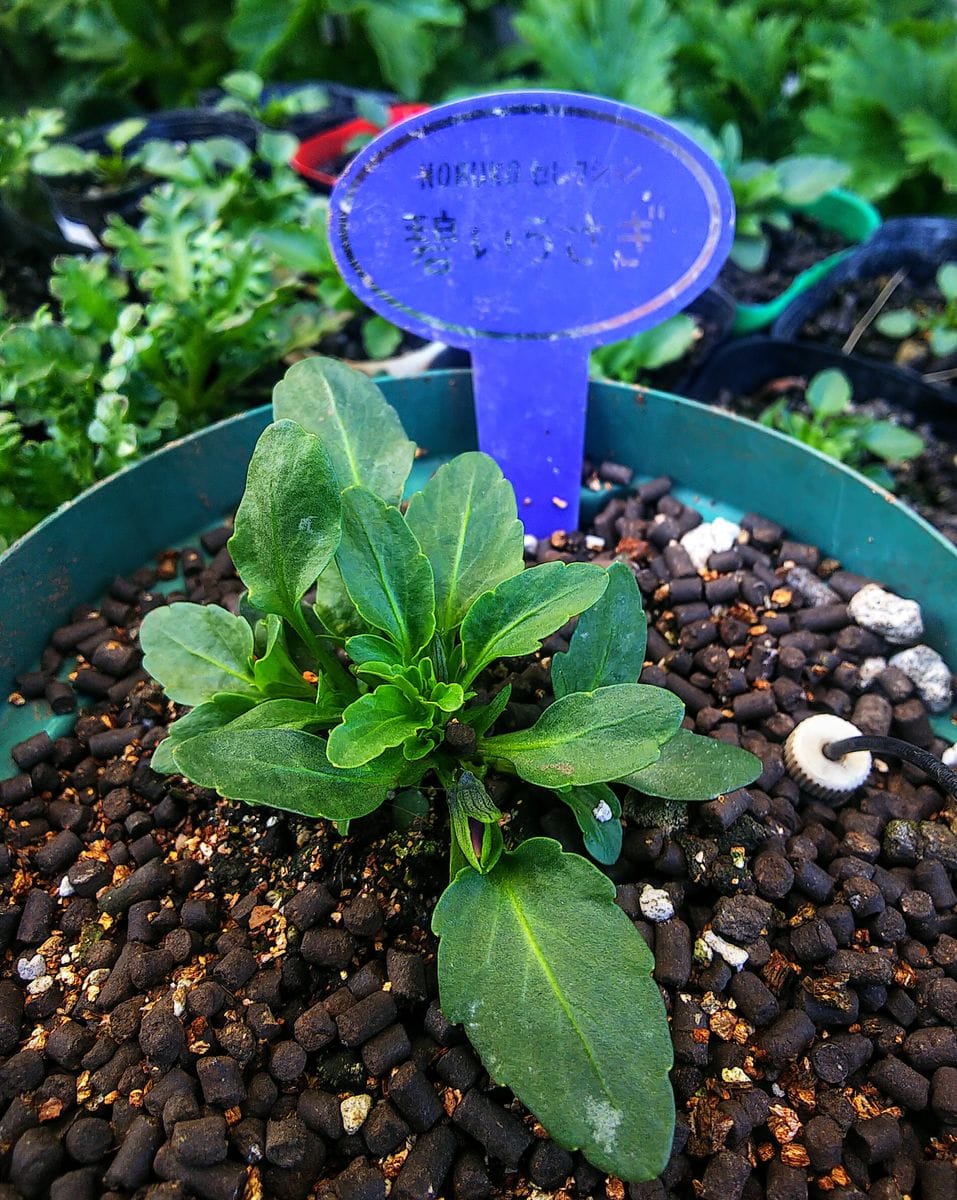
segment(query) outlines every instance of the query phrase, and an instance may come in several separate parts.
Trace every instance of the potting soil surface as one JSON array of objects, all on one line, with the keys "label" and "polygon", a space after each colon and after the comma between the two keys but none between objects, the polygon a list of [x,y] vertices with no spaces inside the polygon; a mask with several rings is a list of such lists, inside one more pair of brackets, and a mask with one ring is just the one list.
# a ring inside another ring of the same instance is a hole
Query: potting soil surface
[{"label": "potting soil surface", "polygon": [[[406,1200],[552,1195],[641,1200],[802,1200],[806,1197],[954,1200],[957,1135],[957,806],[914,769],[877,760],[870,780],[841,807],[812,799],[786,774],[781,745],[795,723],[814,711],[847,716],[866,732],[889,732],[941,752],[910,678],[873,661],[899,649],[851,620],[846,602],[864,582],[766,519],[746,517],[741,542],[697,572],[677,539],[702,519],[658,480],[608,504],[591,532],[605,548],[587,551],[583,534],[556,534],[535,551],[537,561],[624,558],[634,569],[651,619],[643,681],[671,688],[686,704],[689,727],[755,751],[765,766],[754,786],[687,809],[629,799],[622,859],[609,869],[621,905],[652,949],[672,1028],[678,1120],[671,1162],[657,1182],[625,1185],[552,1142],[530,1113],[492,1079],[438,1005],[430,912],[447,879],[448,826],[440,796],[420,823],[399,829],[389,803],[341,837],[332,825],[241,805],[149,768],[150,755],[178,710],[142,672],[136,634],[143,613],[178,597],[236,607],[240,590],[221,529],[114,584],[102,602],[76,610],[19,689],[80,713],[71,734],[34,736],[17,749],[18,773],[2,784],[0,1050],[0,1197],[127,1198]],[[491,777],[509,843],[540,832],[581,853],[575,821],[547,792]],[[568,628],[529,659],[494,665],[480,681],[484,697],[510,679],[514,693],[497,730],[527,726],[550,701],[547,658],[567,645]],[[164,597],[157,586],[182,572],[183,586]],[[647,904],[647,886],[664,891],[668,903]]]},{"label": "potting soil surface", "polygon": [[[903,339],[882,334],[876,325],[877,312],[867,321],[862,334],[853,349],[853,353],[908,368],[922,375],[953,372],[953,377],[939,381],[943,401],[957,404],[957,353],[939,357],[933,353],[925,336],[919,333]],[[884,274],[873,278],[851,281],[842,285],[826,306],[807,321],[798,333],[801,339],[822,343],[840,350],[888,284],[893,280],[893,274]],[[944,309],[944,299],[935,282],[919,283],[905,274],[883,304],[880,311],[889,312],[899,309],[911,309],[923,315],[936,315]]]},{"label": "potting soil surface", "polygon": [[774,300],[791,285],[798,275],[827,257],[847,248],[848,242],[840,233],[825,228],[810,220],[796,215],[790,230],[779,230],[765,225],[765,232],[771,241],[767,264],[761,270],[752,272],[743,269],[730,260],[724,265],[717,282],[741,304],[759,305]]}]

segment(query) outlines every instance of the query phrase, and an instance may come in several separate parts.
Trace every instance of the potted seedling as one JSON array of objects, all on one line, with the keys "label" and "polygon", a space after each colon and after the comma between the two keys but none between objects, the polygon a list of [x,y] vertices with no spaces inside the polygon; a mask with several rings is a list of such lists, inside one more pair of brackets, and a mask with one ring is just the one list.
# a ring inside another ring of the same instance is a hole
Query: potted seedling
[{"label": "potted seedling", "polygon": [[32,170],[47,182],[54,207],[67,227],[95,248],[112,212],[134,221],[140,202],[156,181],[144,161],[144,151],[150,143],[162,141],[183,145],[214,137],[233,138],[251,147],[256,143],[257,125],[243,114],[180,110],[133,118],[76,134],[43,150],[32,159]]},{"label": "potted seedling", "polygon": [[729,122],[716,138],[700,127],[689,123],[685,127],[721,165],[729,179],[734,196],[737,218],[734,244],[720,281],[738,302],[733,331],[743,335],[769,326],[791,300],[831,270],[849,245],[865,241],[878,227],[881,219],[874,208],[840,186],[848,176],[847,166],[835,160],[814,155],[797,155],[770,162],[743,159],[741,132]]},{"label": "potted seedling", "polygon": [[[421,118],[363,152],[332,200],[334,251],[385,298],[444,319],[459,343],[477,345],[472,377],[460,372],[383,385],[395,411],[343,366],[307,360],[294,366],[275,393],[276,411],[245,414],[166,448],[60,512],[0,561],[2,732],[18,772],[4,781],[22,912],[5,913],[0,929],[12,942],[3,1043],[18,1050],[2,1079],[22,1081],[39,1100],[49,1059],[91,1105],[111,1111],[122,1142],[101,1173],[105,1186],[130,1190],[156,1178],[234,1200],[248,1188],[299,1197],[328,1184],[345,1197],[604,1186],[583,1156],[621,1173],[603,1184],[610,1195],[663,1169],[669,1190],[742,1191],[801,1179],[807,1064],[830,1063],[834,1024],[855,1022],[865,1003],[884,1005],[871,980],[901,976],[928,947],[956,860],[947,799],[888,770],[869,776],[856,761],[840,812],[806,794],[781,740],[812,708],[851,704],[857,669],[835,650],[953,654],[955,552],[889,495],[826,457],[774,431],[686,400],[595,381],[588,389],[588,456],[635,472],[633,486],[578,520],[588,347],[680,309],[689,277],[703,289],[732,237],[722,180],[694,148],[647,116],[581,96],[494,97]],[[867,1115],[853,1123],[859,1180],[871,1179],[865,1149],[899,1136],[926,1150],[924,1190],[948,1180],[948,1166],[922,1120],[889,1112],[899,1075],[938,1036],[922,1025],[911,1043],[850,1038],[860,1067],[835,1066]],[[72,1112],[17,1121],[11,1183],[44,1186],[84,1146]],[[897,938],[856,897],[872,897],[869,876],[847,876],[850,848],[865,850],[891,881],[926,858],[936,899],[900,890],[913,937]],[[754,783],[687,811],[706,767],[737,765]],[[111,1059],[88,1077],[73,1050],[109,1016]],[[463,152],[473,129],[514,140],[474,170]],[[386,796],[405,814],[429,800],[423,827],[390,833]],[[47,838],[42,787],[66,803],[47,806],[83,835]],[[894,707],[935,754],[922,701]],[[952,676],[941,662],[933,713],[946,722]],[[89,555],[80,532],[109,528],[109,554]],[[503,467],[471,449],[495,431]],[[853,914],[839,950],[825,915]],[[882,580],[877,606],[849,618],[877,587],[853,572]],[[625,189],[653,164],[655,191]],[[547,304],[528,305],[532,281],[545,279]],[[76,693],[98,698],[72,727]],[[629,808],[621,860],[615,803]],[[62,1014],[63,991],[78,988],[83,1006]],[[682,1104],[669,1157],[672,1095]]]},{"label": "potted seedling", "polygon": [[[594,866],[543,838],[504,848],[500,812],[483,784],[491,772],[552,791],[569,806],[594,857],[607,864],[620,853],[622,799],[628,788],[674,800],[706,799],[750,782],[762,769],[753,755],[682,729],[683,705],[668,691],[637,684],[646,652],[640,592],[628,567],[560,562],[524,569],[522,529],[513,492],[492,460],[475,453],[453,458],[413,497],[404,515],[398,505],[416,451],[374,384],[331,361],[308,360],[293,367],[275,393],[276,419],[257,443],[229,549],[247,591],[252,621],[215,606],[171,605],[147,616],[140,633],[145,667],[174,701],[191,706],[153,756],[153,769],[175,772],[235,798],[336,821],[344,831],[402,787],[438,786],[450,813],[450,885],[436,908],[441,1002],[448,1018],[462,1022],[496,1080],[511,1087],[564,1146],[583,1149],[592,1163],[625,1179],[655,1178],[668,1159],[672,1127],[667,1026],[645,945],[614,902],[614,889]],[[560,626],[582,613],[568,652],[551,660],[553,703],[528,730],[495,732],[512,690],[507,681],[490,694],[487,670],[495,661],[526,657]],[[551,1045],[547,1071],[539,1048]]]}]

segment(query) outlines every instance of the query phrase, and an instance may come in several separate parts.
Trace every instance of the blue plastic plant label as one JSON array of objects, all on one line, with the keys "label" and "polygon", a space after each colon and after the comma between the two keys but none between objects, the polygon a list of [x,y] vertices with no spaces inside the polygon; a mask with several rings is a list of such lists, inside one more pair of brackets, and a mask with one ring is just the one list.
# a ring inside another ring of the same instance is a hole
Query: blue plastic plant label
[{"label": "blue plastic plant label", "polygon": [[408,331],[470,350],[473,357],[475,401],[480,448],[497,460],[516,491],[525,528],[537,536],[576,525],[584,435],[590,348],[656,325],[684,307],[716,277],[733,239],[734,212],[730,189],[718,167],[691,139],[661,119],[606,99],[559,92],[524,91],[460,100],[419,114],[384,132],[361,151],[331,195],[330,231],[333,253],[348,285],[369,307]]}]

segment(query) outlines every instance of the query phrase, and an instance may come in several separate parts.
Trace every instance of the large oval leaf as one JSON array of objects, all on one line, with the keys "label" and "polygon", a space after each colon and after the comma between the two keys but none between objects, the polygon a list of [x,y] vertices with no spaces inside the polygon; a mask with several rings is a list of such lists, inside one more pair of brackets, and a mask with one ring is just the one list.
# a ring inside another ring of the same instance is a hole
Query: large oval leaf
[{"label": "large oval leaf", "polygon": [[337,563],[346,587],[360,615],[369,625],[388,634],[402,651],[406,661],[410,662],[417,652],[431,640],[435,630],[434,587],[431,566],[399,511],[364,487],[351,487],[342,493],[342,537],[337,556]]},{"label": "large oval leaf", "polygon": [[231,798],[315,817],[322,817],[337,821],[360,817],[374,810],[383,802],[390,787],[397,782],[398,764],[382,762],[344,771],[328,763],[325,739],[303,731],[281,728],[253,728],[233,729],[229,727],[189,739],[172,751],[178,770],[200,786],[212,788]]},{"label": "large oval leaf", "polygon": [[414,458],[415,446],[406,436],[396,413],[373,382],[366,376],[337,360],[314,356],[292,365],[272,393],[275,419],[289,418],[320,437],[331,458],[342,489],[355,484],[364,486],[392,504],[398,504]]},{"label": "large oval leaf", "polygon": [[485,666],[497,658],[529,655],[539,648],[541,641],[575,615],[590,607],[607,587],[607,572],[595,564],[554,562],[526,569],[478,597],[466,615],[461,628],[462,648],[467,671],[465,683],[471,682]]},{"label": "large oval leaf", "polygon": [[641,673],[646,647],[647,622],[635,576],[625,563],[615,562],[607,569],[608,584],[602,596],[580,616],[567,653],[557,653],[552,657],[551,678],[556,699],[575,692],[591,691],[598,687],[621,683],[635,683]]},{"label": "large oval leaf", "polygon": [[761,761],[750,752],[715,739],[679,729],[671,739],[662,746],[660,757],[653,763],[622,778],[622,782],[648,795],[683,802],[709,800],[718,795],[738,789],[754,781],[764,769]]},{"label": "large oval leaf", "polygon": [[144,655],[143,666],[163,687],[168,697],[178,703],[191,706],[201,705],[219,692],[256,694],[252,665],[253,633],[248,623],[219,606],[176,603],[152,610],[143,620],[140,631],[140,644]]},{"label": "large oval leaf", "polygon": [[438,469],[422,490],[411,498],[405,518],[432,566],[435,579],[437,629],[444,633],[458,626],[477,597],[524,569],[523,527],[518,518],[514,491],[493,459],[476,451],[462,454]]},{"label": "large oval leaf", "polygon": [[653,763],[658,758],[660,747],[674,735],[685,712],[681,701],[666,689],[638,684],[620,684],[564,697],[548,707],[536,723],[528,729],[482,739],[477,750],[489,763],[506,762],[519,777],[540,786],[558,789],[572,785],[586,785],[618,779]]},{"label": "large oval leaf", "polygon": [[259,439],[250,462],[245,493],[236,514],[234,534],[227,543],[239,575],[248,588],[250,602],[263,611],[283,616],[301,630],[305,624],[299,602],[333,557],[339,541],[340,525],[339,485],[330,458],[319,439],[291,421],[281,421],[267,427]]},{"label": "large oval leaf", "polygon": [[668,1161],[674,1126],[674,1103],[668,1079],[672,1050],[664,1004],[651,975],[653,956],[615,900],[615,885],[582,857],[563,853],[555,841],[536,837],[500,859],[487,875],[464,868],[440,899],[431,922],[440,939],[438,965],[441,1005],[448,1019],[462,1024],[490,1074],[527,1105],[557,1142],[569,1149],[581,1148],[592,1164],[624,1180],[637,1181],[656,1178]]}]

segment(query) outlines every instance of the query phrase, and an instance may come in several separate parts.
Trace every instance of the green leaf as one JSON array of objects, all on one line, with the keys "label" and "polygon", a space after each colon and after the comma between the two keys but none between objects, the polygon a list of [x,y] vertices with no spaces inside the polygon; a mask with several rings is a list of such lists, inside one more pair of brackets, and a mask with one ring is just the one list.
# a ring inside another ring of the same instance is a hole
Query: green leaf
[{"label": "green leaf", "polygon": [[366,626],[356,609],[342,579],[337,562],[333,559],[325,568],[316,582],[316,590],[313,611],[321,624],[333,637],[342,640],[363,630]]},{"label": "green leaf", "polygon": [[555,841],[536,837],[504,856],[488,874],[464,868],[441,897],[431,923],[440,940],[438,966],[441,1005],[449,1020],[461,1024],[495,1082],[508,1087],[533,1112],[560,1146],[581,1150],[594,1166],[627,1181],[657,1178],[669,1159],[674,1125],[674,1101],[668,1077],[673,1055],[664,1005],[652,977],[652,954],[616,902],[614,884],[582,857],[563,853]]},{"label": "green leaf", "polygon": [[403,662],[401,651],[392,640],[373,634],[365,634],[349,638],[346,642],[346,651],[353,663],[359,665],[371,662],[384,663],[391,666],[400,667]]},{"label": "green leaf", "polygon": [[368,624],[390,636],[409,661],[430,641],[435,631],[434,586],[431,566],[399,511],[364,487],[352,486],[342,493],[342,536],[337,557],[338,566],[347,589],[359,613]]},{"label": "green leaf", "polygon": [[830,368],[817,373],[809,382],[806,392],[806,401],[816,416],[823,419],[844,413],[850,408],[852,392],[850,383],[845,374],[838,369]]},{"label": "green leaf", "polygon": [[763,270],[766,264],[770,250],[770,241],[765,235],[747,236],[738,234],[735,237],[729,257],[741,269],[749,273],[755,273]]},{"label": "green leaf", "polygon": [[585,847],[593,858],[604,865],[610,865],[616,862],[620,856],[622,843],[621,806],[617,796],[606,784],[599,783],[586,787],[574,787],[555,791],[556,796],[569,806],[581,830]]},{"label": "green leaf", "polygon": [[328,747],[329,761],[338,767],[349,768],[360,767],[382,754],[384,750],[402,745],[405,740],[432,724],[432,714],[421,702],[393,684],[382,684],[348,706],[342,714],[342,723],[331,730]]},{"label": "green leaf", "polygon": [[957,299],[957,262],[949,262],[942,265],[937,272],[936,277],[937,285],[945,298],[952,301]]},{"label": "green leaf", "polygon": [[933,353],[939,357],[945,358],[957,351],[957,329],[951,329],[939,327],[931,330],[929,340]]},{"label": "green leaf", "polygon": [[478,737],[482,737],[491,729],[506,707],[511,695],[511,683],[506,683],[487,704],[479,705],[466,709],[461,713],[459,718],[462,722],[471,726]]},{"label": "green leaf", "polygon": [[495,462],[483,453],[463,453],[442,467],[410,501],[405,520],[431,564],[435,578],[436,626],[444,634],[458,626],[477,597],[504,581],[521,573],[524,567],[523,527],[518,519],[514,492]]},{"label": "green leaf", "polygon": [[466,683],[471,682],[487,664],[501,657],[515,657],[533,653],[539,648],[541,641],[575,615],[590,607],[603,593],[607,585],[607,573],[595,564],[554,562],[526,569],[478,597],[467,613],[461,627],[462,651],[467,672]]},{"label": "green leaf", "polygon": [[384,801],[387,792],[397,781],[401,770],[395,758],[352,770],[341,770],[328,762],[325,738],[295,729],[225,729],[192,738],[174,750],[174,760],[179,770],[198,785],[212,788],[230,798],[314,817],[341,820],[362,816],[374,810]]},{"label": "green leaf", "polygon": [[252,667],[253,635],[248,623],[217,605],[176,604],[155,609],[144,618],[140,631],[140,644],[144,654],[143,668],[163,686],[168,697],[178,703],[193,706],[201,705],[217,692],[256,693]]},{"label": "green leaf", "polygon": [[493,867],[502,853],[503,845],[499,824],[502,814],[494,804],[480,781],[470,771],[463,771],[447,794],[452,832],[465,859],[471,867],[483,874]]},{"label": "green leaf", "polygon": [[85,174],[96,168],[96,155],[69,143],[60,143],[40,152],[32,160],[32,170],[41,175],[55,177]]},{"label": "green leaf", "polygon": [[520,777],[539,786],[556,788],[615,780],[656,762],[662,745],[674,736],[685,711],[680,700],[666,689],[637,684],[619,684],[584,693],[575,693],[555,701],[530,729],[486,738],[479,743],[479,753],[487,762],[507,762]]},{"label": "green leaf", "polygon": [[313,357],[294,364],[273,391],[273,407],[276,418],[290,418],[321,438],[332,460],[342,489],[358,483],[392,504],[398,504],[414,458],[415,446],[405,435],[398,417],[374,383],[366,376],[333,359]]},{"label": "green leaf", "polygon": [[862,430],[861,439],[865,447],[870,453],[887,462],[903,462],[918,456],[924,450],[924,441],[919,435],[890,421],[875,421],[867,424]]},{"label": "green leaf", "polygon": [[255,662],[253,672],[256,687],[265,696],[288,696],[291,692],[294,696],[315,697],[316,685],[307,682],[291,657],[286,643],[285,628],[280,617],[270,613],[264,620],[266,638],[263,653]]},{"label": "green leaf", "polygon": [[846,164],[835,159],[817,156],[791,156],[778,160],[775,164],[781,187],[782,197],[788,205],[794,207],[811,204],[829,191],[840,186],[848,178],[849,170]]},{"label": "green leaf", "polygon": [[172,755],[174,749],[192,737],[224,727],[237,716],[229,705],[224,705],[212,700],[198,706],[175,721],[168,728],[168,736],[154,749],[149,765],[153,771],[163,774],[174,774],[179,770]]},{"label": "green leaf", "polygon": [[619,781],[646,794],[670,800],[691,802],[709,799],[745,786],[755,780],[762,772],[762,763],[753,754],[713,738],[698,735],[680,728],[661,748],[660,756],[653,764],[623,776]]},{"label": "green leaf", "polygon": [[370,359],[377,360],[385,359],[397,353],[403,342],[403,331],[380,316],[373,316],[366,319],[362,324],[361,332],[363,347]]},{"label": "green leaf", "polygon": [[227,543],[238,573],[249,591],[250,601],[263,611],[276,613],[299,629],[305,624],[299,601],[331,561],[339,541],[340,521],[339,488],[330,458],[319,439],[291,421],[282,420],[271,425],[261,434],[250,463],[245,492],[236,515],[234,533]]},{"label": "green leaf", "polygon": [[341,712],[341,707],[330,703],[318,703],[311,701],[283,698],[264,701],[230,721],[229,730],[250,729],[285,729],[298,730],[311,729],[337,721]]},{"label": "green leaf", "polygon": [[918,329],[918,320],[914,313],[906,309],[886,311],[877,317],[874,324],[877,331],[885,336],[892,338],[905,338],[910,336]]},{"label": "green leaf", "polygon": [[551,679],[556,699],[575,692],[586,692],[605,685],[636,682],[642,670],[646,645],[647,621],[642,605],[641,595],[633,573],[625,563],[615,562],[607,570],[608,584],[602,596],[580,616],[567,653],[557,653],[552,658]]}]

